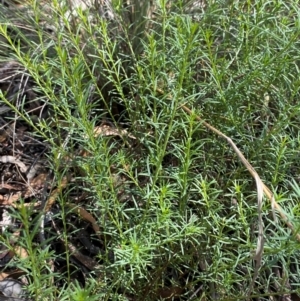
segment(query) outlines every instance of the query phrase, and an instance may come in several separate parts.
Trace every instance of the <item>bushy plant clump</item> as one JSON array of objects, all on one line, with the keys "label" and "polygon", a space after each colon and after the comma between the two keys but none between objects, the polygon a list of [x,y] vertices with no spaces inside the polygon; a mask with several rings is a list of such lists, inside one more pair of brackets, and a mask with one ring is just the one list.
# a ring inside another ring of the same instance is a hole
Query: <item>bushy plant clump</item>
[{"label": "bushy plant clump", "polygon": [[[45,147],[43,155],[53,183],[44,190],[50,195],[56,188],[59,192],[42,209],[51,213],[54,227],[47,236],[48,248],[36,241],[40,227],[33,227],[31,222],[41,220],[33,209],[15,210],[13,214],[24,224],[23,246],[29,251],[29,256],[18,261],[18,266],[28,273],[30,294],[37,300],[151,300],[277,300],[284,296],[296,296],[299,291],[298,244],[297,238],[300,189],[298,185],[299,123],[299,18],[300,10],[296,1],[184,1],[132,1],[99,2],[76,7],[72,1],[54,1],[46,7],[33,1],[12,11],[10,7],[0,10],[0,60],[3,64],[0,70],[0,104],[8,121],[13,118],[26,126]],[[79,230],[69,226],[73,220],[76,205],[95,217],[88,230],[93,231],[98,224],[101,239],[94,233],[93,240],[99,249],[98,255],[91,256],[99,266],[88,273],[81,266],[84,280],[74,281],[73,270],[74,256],[69,243]],[[230,145],[205,127],[198,116],[233,140],[267,186],[271,187],[276,201],[283,209],[285,217],[292,223],[294,231],[287,227],[281,215],[274,219],[269,201],[265,200],[262,207],[264,230],[264,251],[259,266],[253,255],[257,246],[258,234],[257,192],[255,182]],[[56,264],[53,271],[48,265],[51,260],[67,265],[63,274]],[[57,227],[61,228],[60,235],[64,251],[56,248]],[[13,76],[9,86],[3,73]],[[191,115],[183,110],[183,106],[191,108]]]}]

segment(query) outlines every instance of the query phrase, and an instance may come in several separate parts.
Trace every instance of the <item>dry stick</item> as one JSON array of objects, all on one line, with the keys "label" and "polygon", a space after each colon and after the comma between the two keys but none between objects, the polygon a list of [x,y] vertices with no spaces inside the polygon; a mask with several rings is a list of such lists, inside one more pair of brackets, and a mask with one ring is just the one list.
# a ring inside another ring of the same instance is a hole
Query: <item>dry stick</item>
[{"label": "dry stick", "polygon": [[[296,233],[294,228],[292,224],[284,213],[282,209],[279,205],[275,200],[273,194],[268,187],[264,184],[255,170],[252,166],[247,160],[232,140],[232,139],[227,136],[196,115],[196,119],[200,122],[207,128],[226,140],[232,147],[244,165],[248,170],[256,182],[257,187],[258,201],[258,219],[259,223],[258,240],[256,252],[253,258],[256,261],[255,268],[252,280],[248,290],[248,297],[249,299],[258,275],[261,264],[263,252],[263,247],[264,241],[263,236],[263,232],[262,211],[261,213],[262,205],[262,196],[264,192],[267,197],[271,203],[272,208],[274,217],[275,218],[274,210],[276,209],[289,228],[294,232],[296,237],[299,242],[300,240],[300,234]],[[180,107],[189,114],[191,115],[194,113],[184,105]]]},{"label": "dry stick", "polygon": [[[248,170],[253,177],[255,178],[259,177],[257,173],[250,163],[247,160],[237,147],[233,141],[227,136],[218,130],[202,119],[198,116],[196,116],[197,121],[201,122],[204,126],[223,138],[230,144],[244,165]],[[281,207],[274,199],[273,193],[270,190],[266,185],[262,182],[263,191],[274,207],[279,213],[281,217],[289,228],[290,228],[299,242],[300,242],[300,234],[295,231],[294,227],[290,221],[289,222],[288,218],[283,211]],[[193,112],[188,108],[184,105],[180,107],[185,111],[191,115]]]}]

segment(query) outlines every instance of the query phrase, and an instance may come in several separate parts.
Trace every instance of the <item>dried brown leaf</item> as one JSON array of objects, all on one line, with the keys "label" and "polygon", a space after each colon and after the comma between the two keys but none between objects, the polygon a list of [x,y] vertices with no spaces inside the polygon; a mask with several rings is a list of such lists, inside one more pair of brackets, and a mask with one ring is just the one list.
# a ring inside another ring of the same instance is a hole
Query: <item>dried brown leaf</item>
[{"label": "dried brown leaf", "polygon": [[17,256],[22,259],[28,258],[28,254],[27,250],[22,247],[18,246],[15,246],[14,251]]},{"label": "dried brown leaf", "polygon": [[100,227],[98,226],[96,221],[94,217],[88,212],[83,208],[81,207],[79,207],[73,204],[68,204],[68,207],[71,208],[72,212],[77,214],[83,219],[91,223],[92,226],[96,234],[99,235],[100,231]]},{"label": "dried brown leaf", "polygon": [[133,139],[136,139],[136,137],[128,133],[127,130],[121,130],[111,126],[107,125],[103,125],[95,127],[94,131],[94,135],[95,137],[102,136],[118,136],[122,137],[123,136],[127,136]]},{"label": "dried brown leaf", "polygon": [[9,195],[11,196],[0,195],[0,204],[3,205],[13,205],[15,207],[14,203],[22,196],[22,193],[20,192],[18,192],[14,194]]},{"label": "dried brown leaf", "polygon": [[0,275],[0,281],[4,280],[5,279],[11,275],[9,273],[1,272]]},{"label": "dried brown leaf", "polygon": [[51,194],[46,202],[45,207],[45,211],[48,212],[51,208],[52,206],[55,202],[58,196],[62,190],[63,189],[67,186],[68,182],[68,178],[66,177],[64,177],[61,182],[59,186],[59,187],[54,190],[53,190]]},{"label": "dried brown leaf", "polygon": [[30,185],[33,189],[37,189],[44,186],[48,176],[49,175],[45,173],[41,173],[35,177],[34,178],[30,180]]}]

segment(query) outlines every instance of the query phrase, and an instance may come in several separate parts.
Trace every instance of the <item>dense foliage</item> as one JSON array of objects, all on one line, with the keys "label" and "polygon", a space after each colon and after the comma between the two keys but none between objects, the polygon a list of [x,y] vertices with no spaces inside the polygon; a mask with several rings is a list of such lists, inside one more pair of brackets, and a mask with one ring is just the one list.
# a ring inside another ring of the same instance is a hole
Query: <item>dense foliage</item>
[{"label": "dense foliage", "polygon": [[[78,6],[73,2],[56,0],[46,5],[33,0],[21,5],[0,5],[0,124],[7,132],[9,127],[18,134],[30,133],[39,142],[32,150],[15,141],[10,134],[2,141],[1,156],[14,154],[14,147],[29,156],[37,156],[46,171],[37,171],[37,176],[46,174],[39,188],[27,177],[27,181],[37,192],[30,195],[24,193],[11,204],[11,213],[22,226],[18,244],[27,251],[28,256],[18,256],[5,268],[17,267],[26,273],[29,294],[37,300],[287,300],[299,294],[298,248],[299,182],[299,61],[300,8],[297,1],[165,1],[104,1]],[[262,209],[264,228],[264,252],[259,266],[253,256],[258,240],[257,188],[254,180],[229,144],[204,126],[198,116],[232,139],[274,195],[276,203],[283,208],[284,215],[273,216],[270,202],[265,198]],[[17,181],[13,163],[11,172],[3,176],[6,183]],[[11,236],[3,229],[2,244],[11,246]],[[85,264],[76,255],[75,247],[91,264]],[[85,243],[78,233],[83,229],[90,240]],[[192,114],[182,110],[182,105],[191,108]],[[290,222],[290,229],[283,216]]]}]

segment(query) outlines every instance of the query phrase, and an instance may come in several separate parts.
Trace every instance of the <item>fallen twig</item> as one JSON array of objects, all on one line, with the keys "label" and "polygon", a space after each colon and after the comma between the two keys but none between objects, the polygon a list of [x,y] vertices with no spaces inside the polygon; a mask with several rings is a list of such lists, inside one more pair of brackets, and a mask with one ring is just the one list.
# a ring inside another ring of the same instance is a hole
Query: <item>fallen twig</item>
[{"label": "fallen twig", "polygon": [[[231,138],[230,138],[214,127],[196,115],[196,119],[200,122],[207,128],[218,135],[226,140],[231,146],[239,158],[255,180],[257,187],[258,211],[258,224],[259,228],[258,233],[258,239],[257,246],[255,254],[253,258],[256,262],[253,276],[250,286],[249,284],[248,295],[249,298],[253,289],[255,281],[258,275],[262,260],[264,241],[263,232],[262,209],[263,192],[270,201],[273,213],[275,219],[275,209],[278,211],[281,217],[289,228],[291,229],[298,241],[300,241],[300,235],[295,231],[294,227],[285,214],[279,204],[275,201],[274,196],[270,189],[263,183],[258,174],[252,166],[247,160],[238,148]],[[192,110],[182,104],[181,108],[186,112],[191,115],[193,114]]]},{"label": "fallen twig", "polygon": [[[255,179],[259,179],[262,185],[263,191],[267,198],[270,200],[272,208],[276,209],[279,214],[288,227],[290,228],[295,235],[296,239],[300,242],[300,234],[296,232],[294,227],[292,223],[288,220],[288,218],[279,204],[275,201],[274,196],[270,189],[264,184],[255,170],[252,166],[247,160],[232,140],[227,136],[217,129],[215,128],[198,116],[196,116],[196,119],[200,122],[207,128],[226,140],[232,147],[244,165]],[[189,108],[182,104],[181,108],[185,111],[190,114],[194,114],[193,113]]]}]

